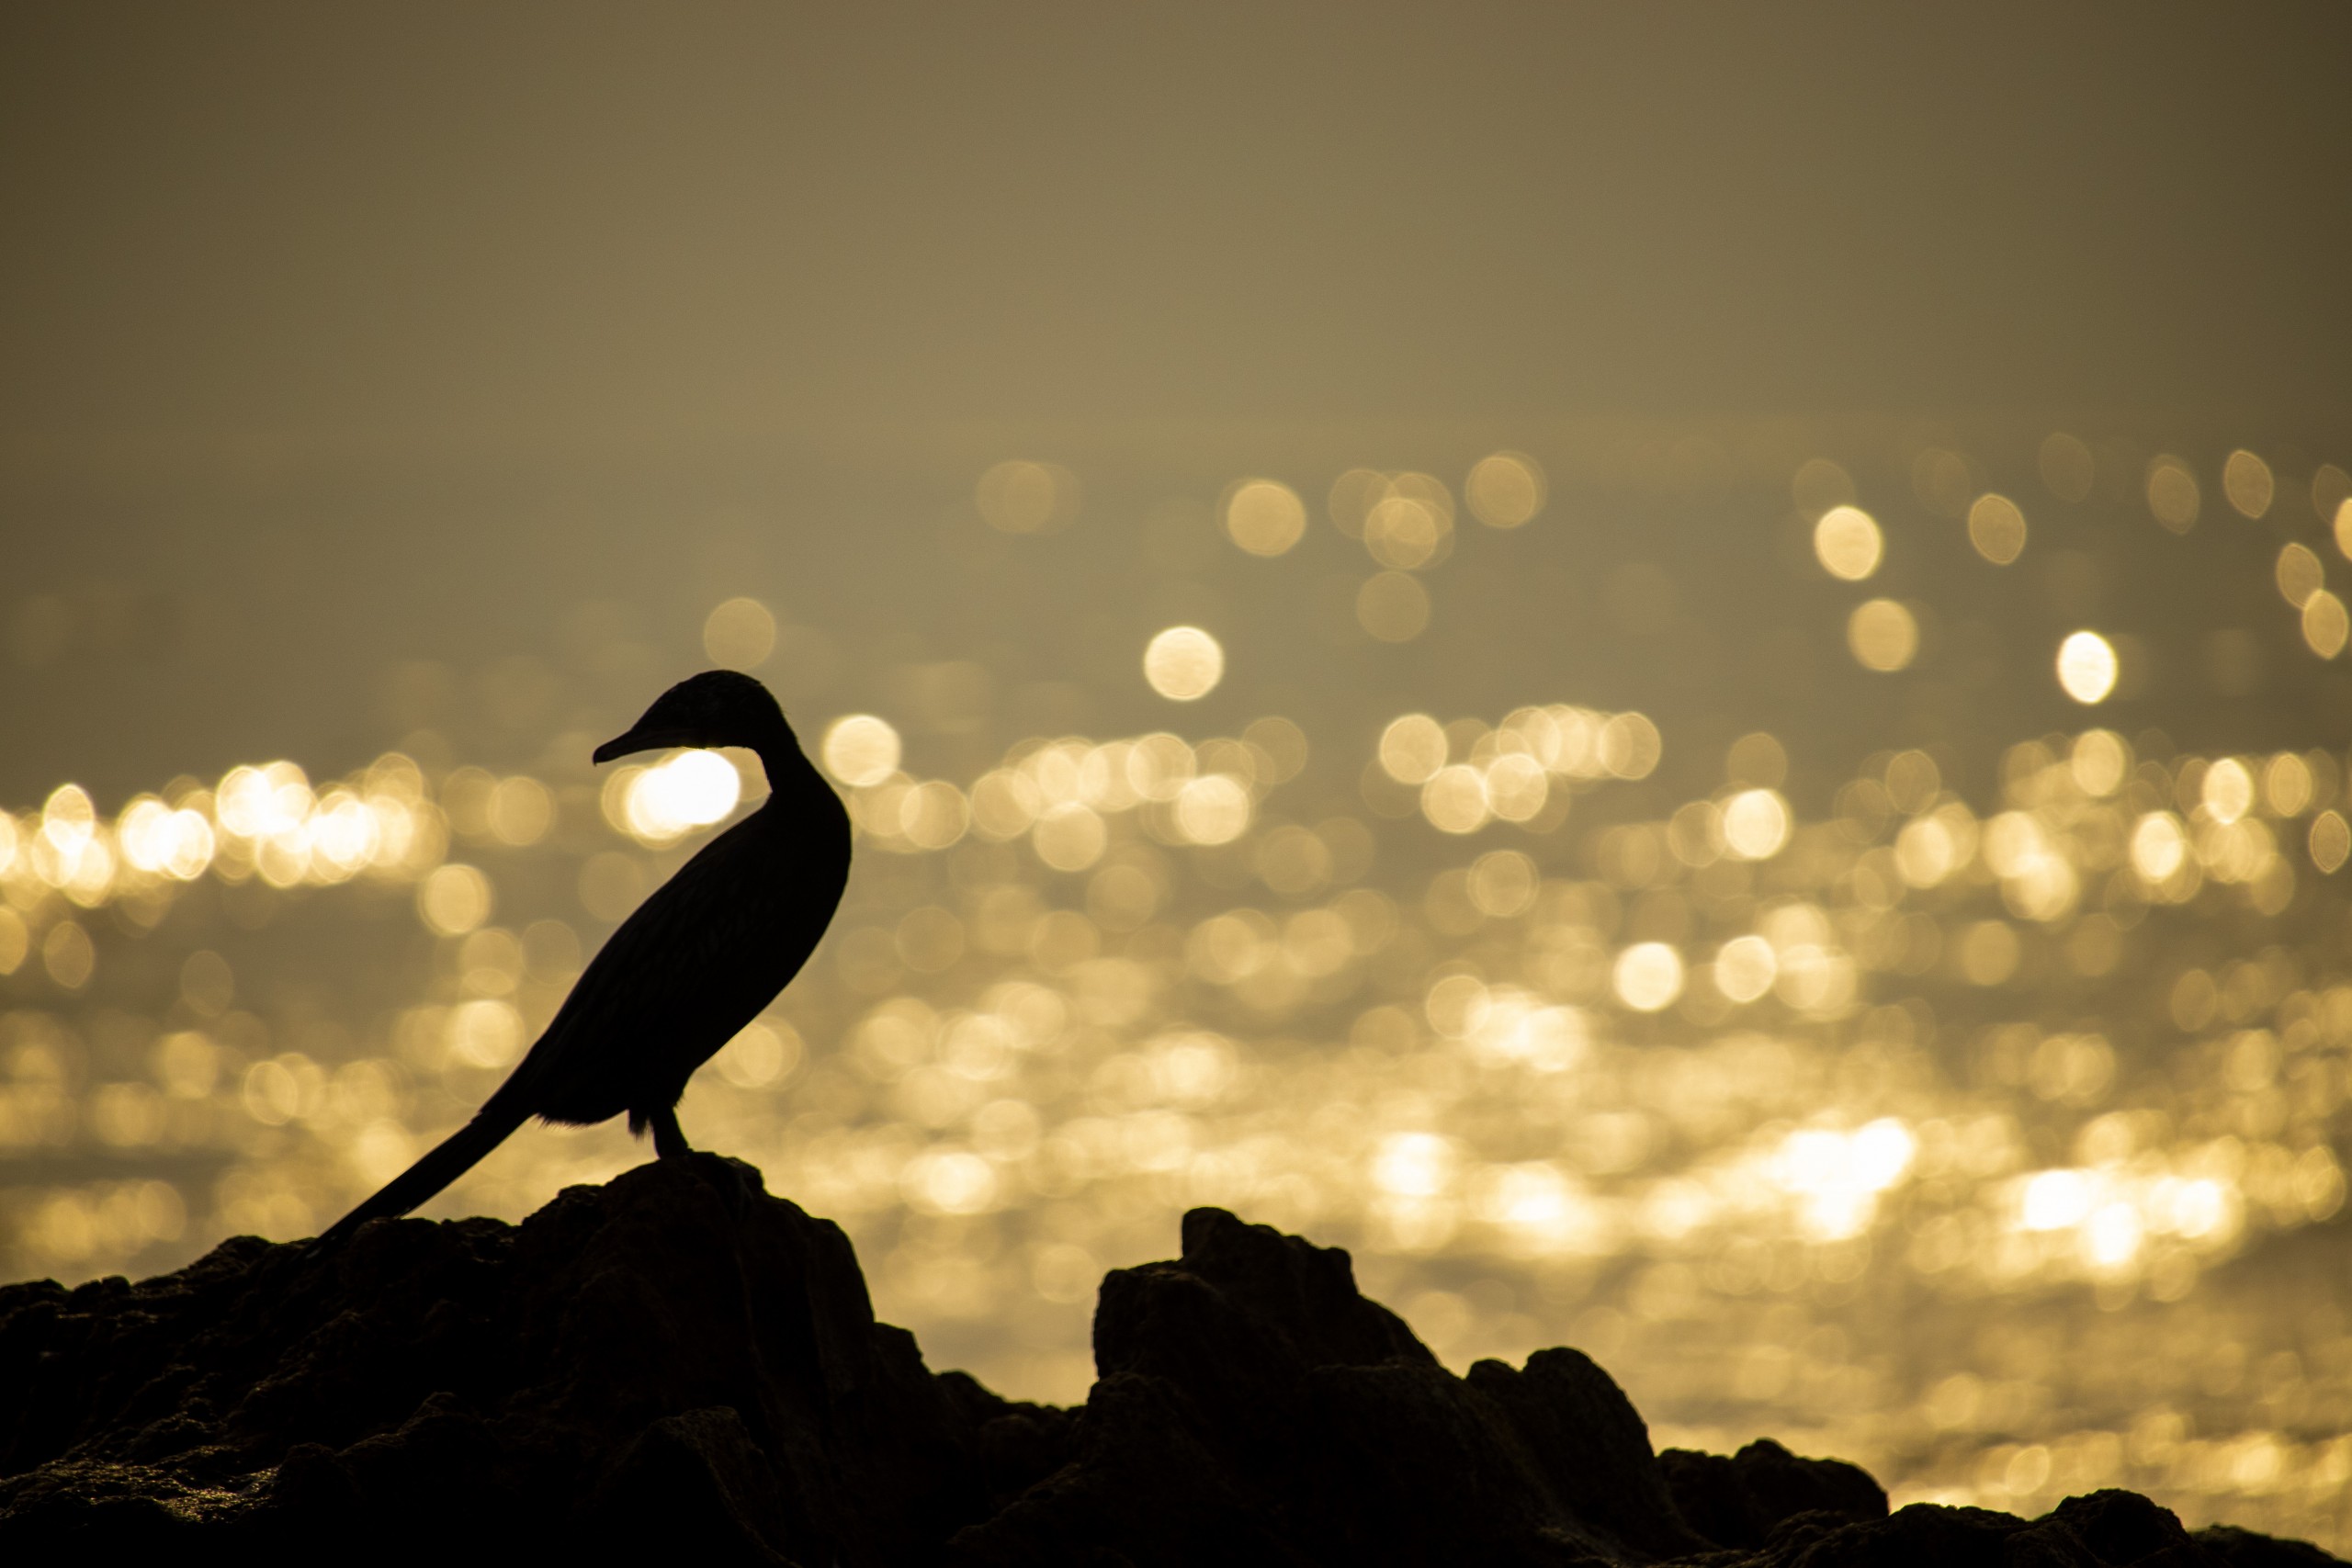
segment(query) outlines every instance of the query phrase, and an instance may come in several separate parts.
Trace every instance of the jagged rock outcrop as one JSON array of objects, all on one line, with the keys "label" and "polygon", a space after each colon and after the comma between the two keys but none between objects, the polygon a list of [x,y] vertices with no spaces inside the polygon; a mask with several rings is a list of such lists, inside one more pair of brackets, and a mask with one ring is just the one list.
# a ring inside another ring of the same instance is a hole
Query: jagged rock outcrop
[{"label": "jagged rock outcrop", "polygon": [[[852,1248],[839,1228],[764,1194],[750,1168],[701,1156],[639,1168],[602,1188],[571,1189],[518,1227],[488,1221],[379,1224],[332,1253],[234,1239],[183,1272],[138,1284],[14,1285],[0,1300],[0,1540],[70,1531],[163,1539],[193,1527],[273,1542],[351,1541],[397,1557],[465,1542],[657,1540],[710,1561],[885,1563],[916,1561],[989,1508],[980,1428],[1013,1407],[958,1374],[933,1375],[908,1333],[876,1322]],[[1068,1418],[1039,1410],[1027,1417],[1047,1430]]]},{"label": "jagged rock outcrop", "polygon": [[339,1561],[569,1551],[594,1561],[654,1551],[694,1562],[823,1565],[1203,1564],[2280,1564],[2334,1562],[2312,1549],[2229,1529],[2188,1534],[2166,1510],[2129,1493],[2077,1497],[2037,1522],[1976,1510],[1914,1506],[1894,1513],[1866,1473],[1759,1442],[1731,1457],[1652,1450],[1641,1418],[1604,1371],[1574,1349],[1450,1374],[1390,1312],[1358,1293],[1348,1257],[1210,1209],[1185,1216],[1182,1258],[1109,1274],[1094,1325],[1099,1382],[1076,1412],[1005,1402],[959,1372],[932,1373],[906,1332],[875,1321],[853,1250],[838,1228],[766,1193],[750,1167],[697,1155],[566,1192],[523,1224],[390,1222],[322,1255],[240,1237],[179,1273],[146,1281],[0,1287],[0,1554],[229,1548],[261,1562],[325,1553]]}]

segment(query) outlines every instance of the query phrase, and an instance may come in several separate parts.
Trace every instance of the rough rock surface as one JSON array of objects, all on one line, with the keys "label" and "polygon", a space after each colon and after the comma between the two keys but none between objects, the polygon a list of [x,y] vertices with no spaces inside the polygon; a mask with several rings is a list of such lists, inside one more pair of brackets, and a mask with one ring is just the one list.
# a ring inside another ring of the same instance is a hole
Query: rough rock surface
[{"label": "rough rock surface", "polygon": [[2189,1534],[2158,1505],[2120,1491],[2073,1499],[2041,1520],[1917,1505],[1896,1512],[1862,1471],[1758,1442],[1730,1457],[1652,1450],[1642,1420],[1605,1371],[1570,1348],[1451,1374],[1389,1311],[1358,1294],[1348,1257],[1210,1209],[1185,1216],[1181,1259],[1110,1273],[1095,1317],[1098,1383],[1075,1412],[1006,1402],[960,1373],[929,1371],[910,1335],[875,1320],[853,1250],[838,1228],[766,1193],[749,1167],[697,1155],[566,1192],[517,1227],[492,1221],[379,1223],[331,1253],[239,1237],[174,1276],[62,1289],[48,1280],[0,1288],[0,1553],[232,1548],[264,1562],[300,1554],[342,1561],[570,1551],[597,1561],[657,1551],[695,1562],[823,1565],[1480,1564],[2001,1564],[2298,1565],[2335,1561],[2311,1548],[2225,1529]]}]

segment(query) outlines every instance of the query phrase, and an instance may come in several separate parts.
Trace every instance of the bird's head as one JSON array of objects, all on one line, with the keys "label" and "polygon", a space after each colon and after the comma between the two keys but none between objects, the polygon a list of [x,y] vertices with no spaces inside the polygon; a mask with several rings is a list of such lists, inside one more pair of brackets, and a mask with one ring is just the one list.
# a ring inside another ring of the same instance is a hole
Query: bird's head
[{"label": "bird's head", "polygon": [[760,752],[763,759],[780,744],[792,748],[796,743],[779,705],[760,681],[735,671],[714,670],[693,676],[664,692],[626,733],[597,747],[593,758],[597,764],[645,750],[684,747],[700,748],[743,747]]}]

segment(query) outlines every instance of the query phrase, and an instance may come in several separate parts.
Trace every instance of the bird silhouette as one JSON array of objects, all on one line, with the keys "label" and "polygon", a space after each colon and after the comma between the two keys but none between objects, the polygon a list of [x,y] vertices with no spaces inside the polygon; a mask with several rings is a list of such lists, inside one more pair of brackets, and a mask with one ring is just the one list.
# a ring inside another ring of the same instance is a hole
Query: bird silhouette
[{"label": "bird silhouette", "polygon": [[778,704],[758,681],[740,672],[712,670],[665,691],[628,732],[595,749],[594,762],[661,748],[739,746],[757,753],[772,790],[764,805],[707,844],[625,920],[587,966],[552,1021],[515,1069],[469,1122],[325,1232],[313,1247],[331,1245],[374,1218],[404,1214],[447,1186],[533,1116],[552,1123],[587,1126],[626,1111],[633,1134],[651,1127],[659,1157],[689,1153],[674,1111],[690,1076],[764,1008],[799,971],[827,927],[844,887],[851,854],[850,822],[839,798],[806,758]]}]

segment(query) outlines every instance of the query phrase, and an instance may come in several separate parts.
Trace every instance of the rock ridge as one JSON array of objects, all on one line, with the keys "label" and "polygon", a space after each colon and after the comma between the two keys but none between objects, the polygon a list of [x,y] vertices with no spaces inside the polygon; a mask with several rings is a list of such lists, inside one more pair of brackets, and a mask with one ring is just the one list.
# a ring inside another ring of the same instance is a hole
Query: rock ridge
[{"label": "rock ridge", "polygon": [[236,1237],[175,1275],[0,1287],[0,1554],[43,1549],[140,1552],[221,1545],[265,1562],[329,1551],[348,1562],[569,1549],[592,1558],[662,1550],[700,1562],[856,1568],[1201,1564],[1805,1564],[2289,1565],[2335,1562],[2315,1548],[2221,1528],[2191,1533],[2157,1504],[2121,1491],[2071,1499],[2042,1519],[1919,1505],[1895,1511],[1865,1472],[1758,1441],[1733,1456],[1653,1450],[1642,1418],[1602,1368],[1567,1348],[1452,1374],[1393,1313],[1358,1292],[1349,1255],[1207,1208],[1183,1217],[1181,1258],[1107,1274],[1093,1323],[1098,1382],[1076,1410],[1005,1401],[962,1372],[931,1372],[910,1334],[876,1319],[851,1243],[838,1227],[768,1193],[752,1167],[697,1154],[566,1191],[517,1226],[490,1220],[379,1223],[329,1253]]}]

